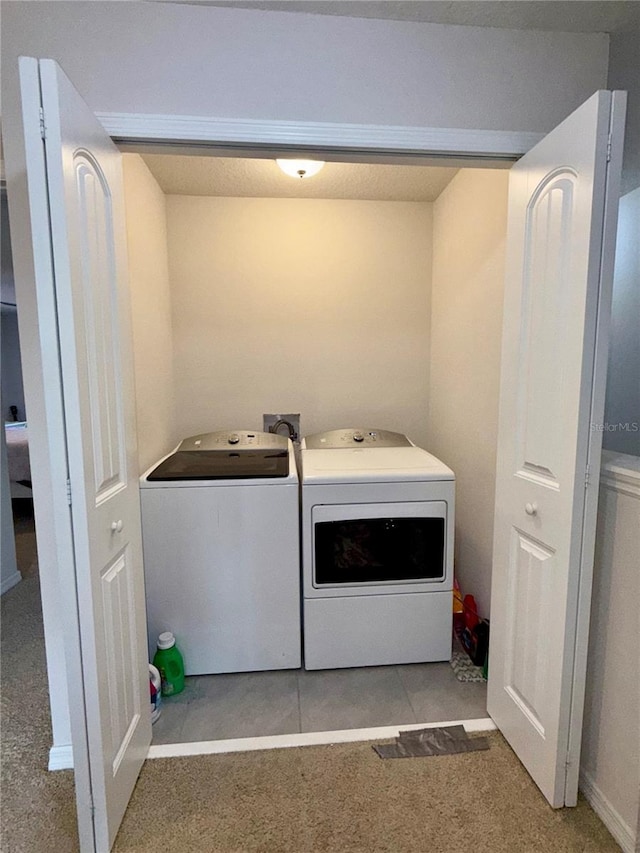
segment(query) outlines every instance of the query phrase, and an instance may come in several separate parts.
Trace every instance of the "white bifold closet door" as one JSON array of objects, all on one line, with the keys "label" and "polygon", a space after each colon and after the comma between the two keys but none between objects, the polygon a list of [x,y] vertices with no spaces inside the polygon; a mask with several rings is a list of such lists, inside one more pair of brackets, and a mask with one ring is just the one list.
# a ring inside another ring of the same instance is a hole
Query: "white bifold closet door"
[{"label": "white bifold closet door", "polygon": [[[20,65],[25,137],[43,136],[40,148],[31,147],[26,156],[32,205],[48,205],[52,265],[58,328],[47,332],[58,336],[68,464],[68,498],[75,567],[76,600],[65,601],[66,619],[77,619],[82,663],[81,684],[70,682],[70,703],[79,826],[83,850],[107,851],[111,848],[151,741],[145,604],[135,422],[135,407],[121,154],[55,61],[23,58]],[[45,162],[46,186],[39,181]]]},{"label": "white bifold closet door", "polygon": [[512,167],[510,178],[492,583],[488,711],[552,806],[576,804],[602,432],[591,427],[603,418],[607,345],[625,108],[625,94],[599,91]]}]

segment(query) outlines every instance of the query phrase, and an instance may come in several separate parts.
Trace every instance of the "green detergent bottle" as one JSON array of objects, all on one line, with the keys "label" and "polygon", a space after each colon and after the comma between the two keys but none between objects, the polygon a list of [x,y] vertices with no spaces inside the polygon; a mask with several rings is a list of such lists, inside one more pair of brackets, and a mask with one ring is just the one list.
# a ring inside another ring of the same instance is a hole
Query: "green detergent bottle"
[{"label": "green detergent bottle", "polygon": [[157,643],[157,651],[153,660],[153,665],[159,670],[161,678],[161,688],[162,696],[172,696],[178,694],[184,690],[185,682],[185,675],[183,658],[175,643],[175,638],[172,632],[164,632],[159,635]]}]

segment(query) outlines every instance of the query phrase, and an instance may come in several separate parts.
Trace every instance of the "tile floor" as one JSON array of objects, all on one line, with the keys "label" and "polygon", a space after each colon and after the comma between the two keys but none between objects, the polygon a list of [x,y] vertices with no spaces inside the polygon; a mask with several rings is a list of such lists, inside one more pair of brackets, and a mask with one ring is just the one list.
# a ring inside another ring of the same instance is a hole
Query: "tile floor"
[{"label": "tile floor", "polygon": [[248,737],[480,718],[486,716],[486,684],[457,681],[449,662],[317,671],[291,670],[189,677],[183,694],[163,699],[161,718],[153,726],[153,744]]}]

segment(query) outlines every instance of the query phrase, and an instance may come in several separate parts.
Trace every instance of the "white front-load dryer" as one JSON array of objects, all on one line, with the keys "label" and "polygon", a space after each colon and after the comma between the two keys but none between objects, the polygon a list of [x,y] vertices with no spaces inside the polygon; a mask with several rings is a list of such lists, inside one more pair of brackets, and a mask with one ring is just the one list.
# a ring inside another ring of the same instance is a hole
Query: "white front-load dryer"
[{"label": "white front-load dryer", "polygon": [[226,431],[194,436],[181,442],[177,449],[147,471],[140,479],[144,562],[150,659],[159,633],[171,630],[183,655],[187,675],[298,668],[301,664],[299,525],[299,485],[292,442],[284,436],[252,431]]},{"label": "white front-load dryer", "polygon": [[306,436],[301,445],[303,618],[305,669],[320,669],[449,660],[451,656],[455,474],[437,458],[412,443],[406,436],[381,430],[346,429]]}]

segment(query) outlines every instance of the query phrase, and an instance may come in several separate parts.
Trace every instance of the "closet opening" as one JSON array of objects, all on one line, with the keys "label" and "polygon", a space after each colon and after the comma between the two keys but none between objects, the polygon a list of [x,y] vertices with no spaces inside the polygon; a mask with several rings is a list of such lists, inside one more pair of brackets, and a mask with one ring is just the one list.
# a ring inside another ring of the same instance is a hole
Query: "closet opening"
[{"label": "closet opening", "polygon": [[[299,413],[299,438],[340,430],[398,433],[437,458],[455,474],[455,530],[452,534],[452,567],[463,594],[473,594],[479,616],[489,618],[508,172],[511,161],[314,151],[300,154],[327,161],[318,175],[300,181],[280,172],[275,155],[294,156],[291,151],[124,145],[123,156],[136,391],[139,474],[144,475],[186,438],[217,432],[261,434],[266,414]],[[456,640],[450,653],[425,651],[424,661],[395,662],[384,655],[355,667],[349,654],[337,653],[337,665],[299,666],[252,668],[250,650],[245,672],[197,663],[187,640],[184,652],[187,675],[184,692],[163,698],[162,714],[153,727],[153,748],[176,743],[193,752],[214,741],[218,750],[245,738],[321,737],[321,732],[355,733],[360,730],[470,720],[487,727],[486,683]],[[161,534],[159,490],[141,489],[150,650],[160,630],[174,630],[178,644],[204,616],[198,585],[209,568],[201,534],[212,508],[194,506],[187,493],[201,497],[202,489],[182,489],[178,525]],[[255,489],[249,503],[232,496],[225,535],[232,538],[233,518],[242,517],[243,541],[277,549],[292,532],[271,503],[272,518],[256,524],[264,508]],[[251,646],[251,632],[272,617],[261,612],[283,588],[262,579],[243,591],[242,621],[225,643]],[[453,575],[445,591],[448,620],[417,608],[414,619],[434,620],[435,644],[450,643]],[[305,520],[303,516],[297,588],[287,598],[286,611],[295,622],[304,610]],[[383,621],[371,636],[383,650],[395,643]],[[293,450],[304,507],[303,455],[297,443]],[[298,489],[271,491],[298,508]],[[339,531],[324,548],[334,553],[345,534]],[[202,644],[217,636],[214,629],[195,632]],[[370,611],[354,609],[354,621],[371,619]],[[415,602],[431,600],[414,582]],[[307,612],[307,632],[315,616],[316,598]],[[343,590],[330,600],[354,602]],[[410,525],[413,538],[424,536],[423,528]],[[191,614],[176,625],[171,613]],[[364,546],[359,533],[348,547]],[[386,597],[371,594],[366,605]]]}]

